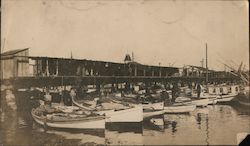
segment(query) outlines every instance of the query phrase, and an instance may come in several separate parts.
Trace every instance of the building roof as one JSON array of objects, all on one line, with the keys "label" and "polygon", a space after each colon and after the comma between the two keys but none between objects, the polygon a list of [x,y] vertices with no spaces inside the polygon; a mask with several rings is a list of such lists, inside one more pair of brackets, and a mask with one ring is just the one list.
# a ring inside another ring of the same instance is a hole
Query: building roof
[{"label": "building roof", "polygon": [[28,50],[30,48],[26,48],[24,49],[20,49],[7,51],[1,54],[1,56],[5,56],[14,55],[20,52]]},{"label": "building roof", "polygon": [[127,62],[133,61],[132,60],[129,54],[126,54],[124,61]]},{"label": "building roof", "polygon": [[[197,68],[199,70],[206,71],[206,68],[198,66],[190,65],[186,65],[190,67]],[[208,69],[208,71],[214,72],[213,71],[213,70]]]}]

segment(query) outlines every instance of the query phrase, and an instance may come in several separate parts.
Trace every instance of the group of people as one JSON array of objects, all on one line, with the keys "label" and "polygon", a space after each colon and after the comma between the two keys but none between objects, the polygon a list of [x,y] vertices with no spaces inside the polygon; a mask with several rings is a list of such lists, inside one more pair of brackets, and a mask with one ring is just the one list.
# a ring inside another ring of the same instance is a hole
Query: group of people
[{"label": "group of people", "polygon": [[[168,93],[166,91],[161,93],[163,94],[161,95],[163,100],[166,101],[170,101],[168,102],[174,103],[176,98],[180,96],[180,89],[178,84],[176,83],[174,83],[169,89],[172,93],[172,97],[170,97]],[[197,95],[197,99],[200,99],[200,97],[202,90],[202,85],[200,83],[196,83],[196,85],[194,85],[195,90],[196,88]]]},{"label": "group of people", "polygon": [[48,105],[52,105],[50,104],[54,101],[58,101],[57,102],[59,101],[60,105],[71,106],[73,105],[73,102],[72,102],[75,97],[76,99],[76,90],[72,88],[71,87],[70,91],[64,90],[59,90],[59,92],[58,93],[53,95],[53,96],[52,98],[52,93],[50,93],[49,89],[46,89],[45,93],[43,97],[44,101],[44,104]]},{"label": "group of people", "polygon": [[[72,99],[80,98],[78,97],[82,95],[83,94],[79,94],[77,90],[75,88],[71,88],[70,91],[66,90],[58,90],[58,93],[54,94],[52,99],[52,93],[49,92],[49,89],[47,89],[45,90],[44,99],[44,103],[50,105],[53,100],[54,102],[56,98],[56,102],[58,102],[62,105],[70,106],[74,104],[73,103]],[[170,92],[164,91],[162,92],[161,97],[163,100],[172,103],[174,103],[176,98],[179,97],[180,93],[180,88],[178,84],[179,83],[173,83],[175,84],[171,84],[170,88],[167,90],[170,90],[172,92],[171,97],[169,93]],[[200,83],[197,83],[195,89],[196,87],[197,95],[198,100],[202,91],[202,87]],[[53,99],[54,97],[54,101]]]}]

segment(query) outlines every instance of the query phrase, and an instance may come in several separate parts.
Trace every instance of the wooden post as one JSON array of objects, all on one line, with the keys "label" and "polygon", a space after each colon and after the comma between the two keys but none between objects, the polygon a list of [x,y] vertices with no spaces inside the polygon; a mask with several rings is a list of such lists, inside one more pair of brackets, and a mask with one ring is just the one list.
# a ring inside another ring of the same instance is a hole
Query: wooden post
[{"label": "wooden post", "polygon": [[207,52],[208,54],[207,47],[207,42],[206,44],[206,83],[208,83],[208,55]]},{"label": "wooden post", "polygon": [[57,59],[56,70],[56,76],[58,76],[58,68],[59,64]]},{"label": "wooden post", "polygon": [[49,76],[49,67],[48,64],[49,66],[48,62],[48,58],[46,58],[46,75]]},{"label": "wooden post", "polygon": [[137,76],[137,65],[135,64],[134,76]]}]

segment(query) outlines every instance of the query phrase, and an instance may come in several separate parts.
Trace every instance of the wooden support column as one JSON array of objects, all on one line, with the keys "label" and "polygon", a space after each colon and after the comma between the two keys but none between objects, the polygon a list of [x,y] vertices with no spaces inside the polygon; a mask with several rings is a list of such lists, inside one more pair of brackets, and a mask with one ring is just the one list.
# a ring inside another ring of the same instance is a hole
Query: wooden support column
[{"label": "wooden support column", "polygon": [[150,83],[148,82],[145,83],[146,87],[146,94],[149,94],[149,89]]},{"label": "wooden support column", "polygon": [[137,65],[135,65],[134,76],[137,76]]},{"label": "wooden support column", "polygon": [[58,68],[59,64],[57,59],[56,68],[56,75],[57,77],[59,72],[58,71],[59,66]]},{"label": "wooden support column", "polygon": [[125,90],[128,91],[130,91],[130,83],[128,82],[126,82],[125,86]]},{"label": "wooden support column", "polygon": [[115,84],[114,82],[112,83],[111,92],[115,92],[116,91]]},{"label": "wooden support column", "polygon": [[46,60],[46,76],[49,76],[49,67],[48,64],[49,66],[48,61],[48,57]]}]

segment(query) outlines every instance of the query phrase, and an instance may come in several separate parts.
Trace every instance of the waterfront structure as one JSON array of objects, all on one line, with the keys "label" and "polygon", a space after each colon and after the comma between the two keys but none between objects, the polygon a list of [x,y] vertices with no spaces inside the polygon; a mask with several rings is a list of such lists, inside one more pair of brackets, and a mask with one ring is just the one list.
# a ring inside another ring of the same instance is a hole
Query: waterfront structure
[{"label": "waterfront structure", "polygon": [[[185,66],[184,68],[170,67],[148,65],[144,65],[134,61],[132,56],[132,60],[129,54],[125,55],[124,63],[81,59],[65,58],[47,57],[29,56],[29,48],[25,49],[22,49],[10,51],[1,54],[1,80],[7,80],[11,81],[13,85],[21,87],[42,86],[84,85],[93,84],[91,85],[110,84],[127,83],[127,84],[139,82],[149,83],[156,82],[161,82],[165,84],[172,81],[177,82],[182,81],[186,82],[199,81],[204,81],[206,78],[204,68],[195,66]],[[210,81],[216,80],[225,81],[233,81],[239,78],[230,74],[223,73],[209,70],[208,74]]]},{"label": "waterfront structure", "polygon": [[29,49],[27,48],[23,49],[21,49],[8,51],[1,54],[1,79],[6,79],[14,77],[19,77],[28,76],[29,72],[29,62],[28,58],[29,54]]}]

